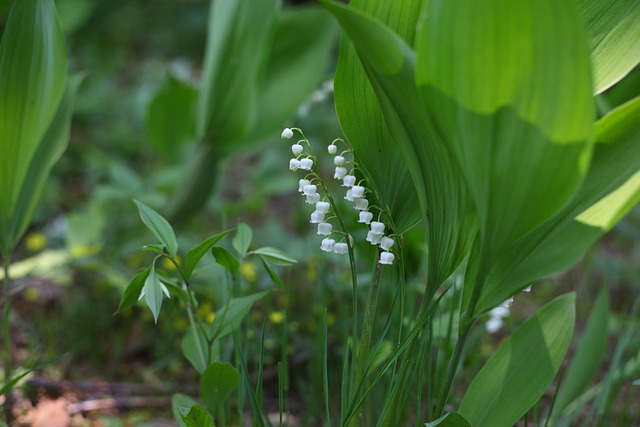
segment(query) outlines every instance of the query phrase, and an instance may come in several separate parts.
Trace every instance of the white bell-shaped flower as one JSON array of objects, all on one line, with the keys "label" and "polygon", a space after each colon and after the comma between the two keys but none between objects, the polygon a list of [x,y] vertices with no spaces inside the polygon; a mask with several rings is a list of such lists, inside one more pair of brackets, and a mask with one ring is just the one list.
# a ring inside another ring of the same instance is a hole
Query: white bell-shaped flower
[{"label": "white bell-shaped flower", "polygon": [[336,243],[334,247],[334,252],[338,254],[344,254],[348,253],[348,247],[347,243],[342,242],[340,243]]},{"label": "white bell-shaped flower", "polygon": [[334,157],[334,165],[337,166],[344,166],[345,162],[345,158],[343,156],[339,156],[339,155]]},{"label": "white bell-shaped flower", "polygon": [[352,194],[354,198],[361,198],[364,196],[365,188],[362,186],[357,185],[352,187]]},{"label": "white bell-shaped flower", "polygon": [[300,164],[299,168],[305,170],[311,170],[311,169],[313,165],[313,160],[309,158],[305,158],[300,160]]},{"label": "white bell-shaped flower", "polygon": [[304,188],[306,185],[310,185],[310,181],[306,179],[300,179],[299,182],[299,187],[298,191],[301,193],[304,193]]},{"label": "white bell-shaped flower", "polygon": [[351,189],[348,189],[344,198],[345,200],[352,201],[353,203],[354,199],[353,194]]},{"label": "white bell-shaped flower", "polygon": [[296,171],[301,165],[300,166],[300,161],[294,158],[290,159],[289,168],[292,171]]},{"label": "white bell-shaped flower", "polygon": [[347,172],[346,168],[339,166],[338,166],[335,168],[334,179],[341,180],[346,176]]},{"label": "white bell-shaped flower", "polygon": [[492,317],[486,322],[485,327],[488,333],[495,333],[501,329],[504,323],[503,322],[502,318],[498,317]]},{"label": "white bell-shaped flower", "polygon": [[366,240],[370,242],[373,245],[377,245],[380,243],[381,239],[384,236],[381,234],[375,233],[371,231],[369,231],[367,235]]},{"label": "white bell-shaped flower", "polygon": [[322,240],[321,245],[321,250],[325,251],[326,252],[334,252],[335,242],[335,240],[330,238],[326,238]]},{"label": "white bell-shaped flower", "polygon": [[381,238],[380,245],[380,246],[383,250],[388,251],[394,245],[395,241],[391,238],[385,236]]},{"label": "white bell-shaped flower", "polygon": [[323,222],[325,217],[325,214],[320,212],[315,211],[311,213],[310,223],[312,223],[317,224]]},{"label": "white bell-shaped flower", "polygon": [[332,226],[330,223],[322,222],[318,224],[317,234],[320,235],[324,235],[328,236],[331,234],[332,230]]},{"label": "white bell-shaped flower", "polygon": [[306,198],[305,203],[310,204],[317,204],[320,200],[320,194],[318,193],[314,193],[306,196]]},{"label": "white bell-shaped flower", "polygon": [[336,154],[337,150],[337,146],[333,143],[328,146],[328,150],[327,150],[329,154],[334,155],[332,154]]},{"label": "white bell-shaped flower", "polygon": [[352,187],[354,186],[356,181],[356,177],[352,175],[345,175],[343,178],[343,182],[342,186],[345,187]]},{"label": "white bell-shaped flower", "polygon": [[359,217],[358,221],[359,223],[370,224],[371,221],[373,217],[373,213],[364,211],[359,213]]},{"label": "white bell-shaped flower", "polygon": [[303,150],[303,146],[297,143],[291,146],[292,153],[296,156],[302,154]]},{"label": "white bell-shaped flower", "polygon": [[385,227],[384,223],[376,221],[372,221],[370,225],[371,232],[375,234],[381,235],[384,234],[385,228]]},{"label": "white bell-shaped flower", "polygon": [[312,184],[308,184],[303,187],[303,194],[309,196],[307,195],[315,194],[317,191],[317,186]]},{"label": "white bell-shaped flower", "polygon": [[355,202],[354,207],[357,210],[362,211],[366,211],[369,205],[369,203],[367,199],[362,198],[358,198],[353,202]]},{"label": "white bell-shaped flower", "polygon": [[395,258],[394,254],[390,252],[381,252],[379,260],[380,264],[391,265],[393,262]]},{"label": "white bell-shaped flower", "polygon": [[327,202],[319,202],[317,203],[316,204],[316,211],[320,213],[326,214],[329,210],[330,208],[330,204]]},{"label": "white bell-shaped flower", "polygon": [[290,139],[293,135],[293,131],[289,128],[285,128],[282,132],[281,137],[283,139]]}]

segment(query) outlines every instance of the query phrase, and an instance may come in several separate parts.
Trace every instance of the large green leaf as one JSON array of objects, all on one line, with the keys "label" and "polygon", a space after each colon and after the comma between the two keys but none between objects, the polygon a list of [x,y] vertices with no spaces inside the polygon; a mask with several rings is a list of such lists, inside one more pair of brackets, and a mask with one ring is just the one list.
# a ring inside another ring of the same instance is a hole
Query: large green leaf
[{"label": "large green leaf", "polygon": [[570,0],[491,0],[480,2],[473,0],[450,1],[432,0],[416,44],[416,81],[439,133],[454,156],[475,204],[480,227],[479,278],[483,277],[498,255],[511,244],[558,211],[574,193],[587,169],[591,148],[594,115],[589,58],[579,17]]},{"label": "large green leaf", "polygon": [[0,248],[8,252],[16,242],[11,238],[15,235],[9,231],[11,222],[15,214],[15,208],[31,163],[56,114],[65,89],[67,74],[66,54],[63,37],[53,0],[23,0],[14,3],[0,45],[0,153],[0,219]]},{"label": "large green leaf", "polygon": [[562,296],[547,304],[518,328],[500,347],[491,357],[474,378],[466,392],[460,405],[459,412],[475,427],[511,427],[540,398],[555,376],[562,362],[571,340],[575,315],[574,303],[575,295],[571,293]]},{"label": "large green leaf", "polygon": [[180,408],[179,413],[181,420],[186,427],[216,427],[208,412],[199,404],[195,404],[189,408]]},{"label": "large green leaf", "polygon": [[414,55],[412,49],[401,38],[386,27],[357,10],[330,1],[321,1],[336,16],[352,41],[379,100],[390,133],[396,139],[416,188],[422,216],[428,218],[429,268],[429,281],[434,286],[438,286],[453,272],[468,253],[477,226],[471,203],[460,175],[439,136],[435,133],[423,102],[417,94],[414,82]]},{"label": "large green leaf", "polygon": [[226,144],[240,139],[252,128],[256,120],[259,81],[263,74],[266,58],[265,52],[269,51],[275,27],[276,18],[281,5],[281,0],[217,0],[212,2],[210,11],[208,36],[203,75],[203,86],[200,93],[197,118],[197,134],[199,138]]},{"label": "large green leaf", "polygon": [[584,332],[576,349],[575,354],[569,366],[560,390],[557,396],[554,413],[559,414],[570,403],[587,389],[598,373],[604,357],[607,351],[609,313],[609,298],[607,290],[603,285],[591,310]]},{"label": "large green leaf", "polygon": [[25,231],[34,215],[46,185],[48,177],[54,165],[66,149],[69,139],[71,120],[76,92],[84,77],[79,74],[71,77],[66,87],[65,93],[60,104],[57,112],[50,126],[38,147],[28,167],[28,171],[22,183],[11,221],[9,239],[13,242],[17,242]]},{"label": "large green leaf", "polygon": [[195,115],[198,92],[194,87],[169,75],[166,81],[158,91],[148,107],[146,121],[146,133],[152,145],[163,157],[167,163],[176,163],[181,159],[181,155],[186,143],[194,137]]},{"label": "large green leaf", "polygon": [[579,11],[585,26],[591,49],[591,59],[594,75],[594,93],[598,94],[609,88],[620,80],[640,62],[640,3],[636,0],[577,0]]},{"label": "large green leaf", "polygon": [[167,220],[154,210],[140,201],[133,199],[138,208],[140,217],[149,230],[159,239],[161,244],[165,247],[169,255],[175,258],[178,250],[178,245],[174,230],[173,229]]},{"label": "large green leaf", "polygon": [[269,57],[264,80],[259,89],[257,104],[257,119],[253,131],[240,141],[223,147],[223,156],[254,145],[263,141],[273,141],[274,135],[278,135],[286,121],[292,117],[298,108],[318,86],[321,80],[329,72],[339,28],[328,12],[317,8],[284,9],[277,19],[275,34]]},{"label": "large green leaf", "polygon": [[[397,233],[402,233],[417,223],[422,217],[417,207],[418,199],[404,155],[394,142],[404,135],[392,135],[384,119],[383,112],[374,90],[359,59],[352,43],[346,37],[342,40],[335,77],[335,103],[342,130],[355,153],[361,170],[368,179],[368,186],[378,194],[383,204],[389,207]],[[413,44],[416,23],[423,0],[399,2],[372,1],[356,0],[349,5],[383,21],[409,44]]]},{"label": "large green leaf", "polygon": [[456,412],[450,412],[440,418],[436,420],[431,422],[425,423],[425,427],[471,427],[471,425],[463,416]]},{"label": "large green leaf", "polygon": [[230,395],[240,385],[240,375],[237,369],[227,362],[215,362],[208,366],[202,375],[200,383],[201,396],[207,408],[211,413],[216,414],[219,408]]},{"label": "large green leaf", "polygon": [[490,273],[477,312],[489,310],[532,282],[548,275],[560,272],[572,266],[603,234],[609,230],[632,208],[640,201],[640,151],[637,144],[640,139],[640,98],[636,98],[613,111],[596,123],[596,142],[591,165],[582,185],[573,199],[555,216],[519,240],[508,250],[502,253]]}]

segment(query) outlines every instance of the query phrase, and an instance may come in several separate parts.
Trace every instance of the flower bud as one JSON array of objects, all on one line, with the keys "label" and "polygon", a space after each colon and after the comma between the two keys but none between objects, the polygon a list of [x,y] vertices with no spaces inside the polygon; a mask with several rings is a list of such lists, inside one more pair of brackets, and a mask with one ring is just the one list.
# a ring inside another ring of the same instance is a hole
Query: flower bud
[{"label": "flower bud", "polygon": [[395,257],[393,253],[389,252],[381,252],[380,257],[379,261],[381,265],[382,264],[391,265],[393,262]]},{"label": "flower bud", "polygon": [[291,158],[289,165],[289,169],[292,171],[296,171],[301,165],[300,166],[300,161],[294,158],[292,160]]},{"label": "flower bud", "polygon": [[293,132],[291,129],[287,128],[286,128],[282,131],[281,138],[284,139],[289,139],[293,136]]},{"label": "flower bud", "polygon": [[342,243],[336,243],[334,247],[334,252],[338,254],[344,254],[348,253],[348,246],[346,243],[340,242]]},{"label": "flower bud", "polygon": [[293,154],[297,156],[301,154],[303,151],[303,146],[299,144],[295,143],[297,144],[292,145],[291,149]]},{"label": "flower bud", "polygon": [[371,221],[373,217],[373,213],[363,211],[359,213],[359,217],[358,221],[359,223],[370,224]]},{"label": "flower bud", "polygon": [[318,228],[317,233],[319,235],[330,235],[332,231],[332,226],[330,223],[322,222],[318,224]]}]

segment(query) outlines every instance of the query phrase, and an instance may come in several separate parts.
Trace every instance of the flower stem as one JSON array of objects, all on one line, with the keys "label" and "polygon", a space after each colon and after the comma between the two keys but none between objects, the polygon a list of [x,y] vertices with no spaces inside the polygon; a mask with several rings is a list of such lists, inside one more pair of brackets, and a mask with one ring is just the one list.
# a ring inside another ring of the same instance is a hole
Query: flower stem
[{"label": "flower stem", "polygon": [[[11,256],[11,252],[7,252],[3,259],[4,283],[3,297],[4,301],[4,307],[2,327],[4,334],[4,379],[5,383],[9,382],[12,376],[12,369],[11,326],[10,322],[11,306],[11,297],[10,293],[11,283],[11,279],[9,273],[9,267]],[[13,400],[12,389],[10,388],[5,392],[4,412],[7,425],[11,425],[13,421]]]}]

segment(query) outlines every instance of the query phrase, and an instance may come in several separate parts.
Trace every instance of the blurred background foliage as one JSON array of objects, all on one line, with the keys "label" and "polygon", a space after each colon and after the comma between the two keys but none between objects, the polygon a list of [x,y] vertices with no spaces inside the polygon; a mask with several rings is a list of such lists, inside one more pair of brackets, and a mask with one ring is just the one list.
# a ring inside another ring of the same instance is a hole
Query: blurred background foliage
[{"label": "blurred background foliage", "polygon": [[[157,326],[153,325],[151,313],[140,306],[113,318],[124,286],[137,270],[148,264],[153,255],[138,250],[150,236],[139,219],[132,199],[137,197],[165,214],[183,190],[183,175],[198,151],[191,122],[178,119],[194,105],[202,73],[210,1],[206,0],[56,0],[67,43],[71,72],[83,71],[88,74],[77,96],[69,148],[53,170],[44,199],[33,223],[14,256],[13,273],[16,279],[16,359],[27,367],[62,353],[69,353],[63,361],[32,377],[24,391],[34,405],[41,394],[58,395],[62,389],[42,385],[41,379],[82,381],[93,380],[150,384],[155,394],[189,389],[197,377],[181,356],[180,339],[188,324],[180,306],[166,303]],[[330,370],[337,379],[343,343],[350,332],[350,295],[347,260],[321,252],[306,208],[297,195],[297,177],[288,172],[289,145],[279,140],[279,129],[290,124],[303,129],[322,159],[326,145],[341,134],[334,111],[331,79],[335,68],[338,40],[328,31],[330,60],[307,55],[303,60],[317,65],[317,81],[281,123],[258,123],[255,131],[228,149],[210,181],[218,184],[210,196],[201,196],[203,206],[176,229],[183,248],[243,221],[253,226],[255,246],[276,246],[297,257],[299,265],[282,273],[286,288],[254,306],[246,332],[250,345],[259,343],[259,327],[266,318],[265,401],[277,410],[276,362],[287,361],[289,372],[289,409],[312,420],[323,416],[322,389],[321,350],[323,311],[328,311]],[[514,327],[554,296],[575,288],[578,292],[578,326],[580,332],[601,286],[606,286],[611,297],[613,318],[605,369],[612,363],[617,341],[632,321],[640,295],[640,209],[636,209],[598,244],[571,273],[535,284],[531,293],[517,297],[505,327]],[[426,274],[422,230],[416,227],[407,233],[408,301],[418,300]],[[199,316],[212,322],[220,296],[217,286],[225,272],[211,261],[195,278],[195,287],[207,300],[199,308]],[[597,99],[600,115],[640,93],[640,72],[638,68]],[[467,365],[479,367],[505,334],[485,335],[479,329],[469,342]],[[271,281],[259,266],[248,262],[241,266],[242,286],[247,292],[272,287]],[[444,349],[453,348],[448,315],[443,312],[442,323],[435,323]],[[614,409],[637,406],[638,387],[619,390],[620,402]],[[379,309],[385,314],[396,292],[388,272]],[[370,271],[370,245],[358,247],[361,272]],[[305,37],[284,27],[281,35],[295,50]],[[312,2],[288,1],[282,6],[287,13],[301,7],[314,7]],[[6,19],[11,0],[0,1],[0,32]],[[319,166],[329,178],[333,167],[329,156]],[[626,356],[639,358],[637,345],[629,345]],[[282,43],[279,59],[287,62],[288,44]],[[640,343],[637,330],[631,343]],[[364,234],[353,219],[352,228]],[[638,413],[637,407],[620,415]]]}]

